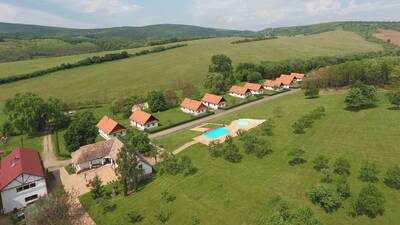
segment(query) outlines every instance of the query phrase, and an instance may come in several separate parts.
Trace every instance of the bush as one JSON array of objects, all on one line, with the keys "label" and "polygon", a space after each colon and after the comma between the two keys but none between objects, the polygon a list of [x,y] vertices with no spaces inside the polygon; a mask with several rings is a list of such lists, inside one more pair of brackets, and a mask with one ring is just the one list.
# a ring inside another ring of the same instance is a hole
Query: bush
[{"label": "bush", "polygon": [[322,179],[321,178],[321,182],[326,183],[331,183],[333,180],[333,175],[330,169],[326,168],[327,169],[322,169],[320,172],[324,175]]},{"label": "bush", "polygon": [[223,144],[222,144],[217,140],[213,140],[213,142],[212,140],[208,146],[209,152],[211,157],[221,157],[223,154]]},{"label": "bush", "polygon": [[389,168],[386,172],[384,180],[384,183],[389,187],[400,190],[400,167],[398,166],[396,166],[392,168]]},{"label": "bush", "polygon": [[390,103],[396,107],[398,108],[396,109],[400,109],[400,90],[396,90],[398,91],[394,91],[387,94],[387,97]]},{"label": "bush", "polygon": [[163,224],[167,223],[170,217],[170,213],[168,212],[161,212],[157,214],[156,217],[159,221]]},{"label": "bush", "polygon": [[159,165],[159,170],[160,174],[176,175],[180,173],[181,171],[181,169],[178,160],[175,156],[171,154],[167,154]]},{"label": "bush", "polygon": [[359,179],[364,182],[376,182],[379,180],[378,177],[377,178],[379,172],[377,168],[376,164],[372,163],[373,162],[364,161],[360,169],[359,175]]},{"label": "bush", "polygon": [[383,195],[374,185],[370,184],[363,188],[362,188],[356,200],[353,205],[354,213],[357,215],[365,215],[372,218],[377,216],[383,214],[384,210],[384,207],[385,199]]},{"label": "bush", "polygon": [[320,90],[317,85],[306,85],[304,89],[305,89],[304,91],[304,95],[308,98],[315,98],[319,97],[319,94]]},{"label": "bush", "polygon": [[144,218],[142,215],[135,211],[133,211],[127,214],[128,217],[130,222],[134,224],[136,223],[140,223]]},{"label": "bush", "polygon": [[315,120],[319,119],[323,116],[325,115],[325,108],[323,107],[318,107],[306,115],[305,115],[300,118],[292,125],[293,131],[293,133],[298,134],[306,133],[305,132],[305,128],[310,128],[315,121]]},{"label": "bush", "polygon": [[75,174],[75,171],[71,163],[69,164],[68,165],[64,167],[68,174],[70,175]]},{"label": "bush", "polygon": [[173,202],[176,198],[177,197],[173,195],[166,191],[162,192],[161,195],[162,197],[161,198],[167,203]]},{"label": "bush", "polygon": [[349,176],[350,174],[350,163],[345,158],[339,157],[341,158],[337,158],[333,166],[334,170],[333,172],[339,175],[344,175]]},{"label": "bush", "polygon": [[111,212],[115,210],[117,206],[115,203],[109,202],[111,201],[105,198],[101,197],[96,200],[97,203],[101,208],[103,212],[103,214]]},{"label": "bush", "polygon": [[288,153],[288,155],[291,159],[289,160],[289,164],[292,166],[302,164],[306,162],[306,161],[303,157],[303,156],[305,153],[305,151],[301,149],[296,148]]},{"label": "bush", "polygon": [[91,190],[91,192],[93,199],[101,198],[105,195],[104,194],[105,191],[100,178],[97,174],[90,182]]},{"label": "bush", "polygon": [[341,205],[341,197],[337,194],[335,190],[324,185],[319,185],[321,186],[314,186],[307,194],[308,198],[313,202],[311,203],[317,204],[327,212],[332,212],[338,209]]},{"label": "bush", "polygon": [[195,173],[197,169],[193,166],[191,159],[187,156],[182,156],[179,163],[180,165],[181,171],[185,177],[186,176],[187,176]]},{"label": "bush", "polygon": [[340,177],[336,180],[335,184],[337,193],[343,198],[347,198],[350,197],[350,187],[348,182],[346,178],[347,177]]},{"label": "bush", "polygon": [[261,129],[263,134],[268,136],[272,136],[273,134],[274,121],[271,119],[269,119],[261,125]]},{"label": "bush", "polygon": [[226,161],[234,163],[236,163],[240,162],[243,156],[239,153],[239,149],[233,142],[229,142],[225,141],[228,142],[224,144],[223,151],[223,157]]},{"label": "bush", "polygon": [[350,91],[346,97],[345,102],[346,103],[348,108],[357,110],[370,107],[375,105],[375,102],[377,102],[377,95],[375,87],[363,84],[362,82],[358,81],[352,86],[352,87]]},{"label": "bush", "polygon": [[325,169],[329,169],[329,158],[328,158],[324,156],[320,155],[321,156],[316,157],[313,161],[314,166],[313,167],[315,170],[320,172]]}]

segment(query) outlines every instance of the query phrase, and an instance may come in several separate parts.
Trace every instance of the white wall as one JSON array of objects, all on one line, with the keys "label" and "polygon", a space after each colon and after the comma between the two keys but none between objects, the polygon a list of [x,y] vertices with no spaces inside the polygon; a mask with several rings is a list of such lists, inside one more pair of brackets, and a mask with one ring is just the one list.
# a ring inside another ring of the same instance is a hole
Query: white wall
[{"label": "white wall", "polygon": [[[47,189],[46,185],[45,178],[24,174],[24,175],[17,178],[11,183],[4,188],[1,193],[1,197],[3,208],[4,213],[12,212],[15,207],[19,209],[25,207],[29,203],[33,203],[36,199],[26,202],[24,198],[37,194],[39,198],[39,196],[43,196],[47,194]],[[17,192],[17,188],[24,185],[29,184],[35,182],[36,186],[28,189]],[[23,183],[23,185],[20,184]]]},{"label": "white wall", "polygon": [[246,95],[231,92],[228,94],[234,97],[241,98],[245,99],[243,98],[246,98],[250,96],[250,93],[244,94]]},{"label": "white wall", "polygon": [[196,116],[202,114],[206,112],[206,109],[204,108],[200,110],[195,111],[187,108],[181,107],[181,110],[186,113],[188,113]]},{"label": "white wall", "polygon": [[121,136],[125,136],[126,134],[126,130],[123,130],[122,132],[110,134],[106,134],[105,132],[100,129],[98,131],[100,136],[102,136],[105,140],[109,140],[116,137]]},{"label": "white wall", "polygon": [[226,106],[226,102],[222,102],[218,105],[204,101],[202,101],[203,104],[209,108],[213,109],[217,110],[216,109],[220,108],[224,108]]},{"label": "white wall", "polygon": [[130,120],[130,122],[131,126],[136,128],[140,130],[142,130],[154,128],[158,127],[159,123],[158,125],[158,122],[155,121],[144,125],[144,126],[134,121]]},{"label": "white wall", "polygon": [[257,95],[265,93],[264,92],[263,90],[256,91],[252,90],[251,89],[251,93]]}]

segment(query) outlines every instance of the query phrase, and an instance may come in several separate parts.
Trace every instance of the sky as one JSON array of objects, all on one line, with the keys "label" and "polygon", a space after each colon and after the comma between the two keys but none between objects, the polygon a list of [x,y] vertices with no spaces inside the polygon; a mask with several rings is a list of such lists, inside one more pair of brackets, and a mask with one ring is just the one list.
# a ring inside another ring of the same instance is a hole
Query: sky
[{"label": "sky", "polygon": [[364,21],[400,21],[400,0],[0,0],[0,22],[8,22],[78,28],[94,28],[124,26],[142,26],[154,24],[185,24],[229,29],[250,30],[259,30],[271,27],[290,26],[335,21],[359,20]]}]

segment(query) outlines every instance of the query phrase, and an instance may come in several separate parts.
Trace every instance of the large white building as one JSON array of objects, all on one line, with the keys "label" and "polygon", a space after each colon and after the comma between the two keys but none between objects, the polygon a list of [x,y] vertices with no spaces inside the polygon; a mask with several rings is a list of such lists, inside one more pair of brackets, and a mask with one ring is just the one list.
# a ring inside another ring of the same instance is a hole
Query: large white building
[{"label": "large white building", "polygon": [[30,149],[22,148],[18,148],[13,151],[1,161],[0,178],[0,182],[1,200],[3,213],[9,213],[27,206],[35,202],[39,197],[47,194],[47,188],[45,175],[45,171],[38,152]]},{"label": "large white building", "polygon": [[121,137],[126,135],[126,128],[120,124],[109,117],[107,116],[103,116],[103,117],[98,123],[96,126],[98,129],[99,135],[103,137],[105,140],[109,140],[113,138],[115,138],[121,136]]},{"label": "large white building", "polygon": [[[87,170],[103,166],[103,165],[110,164],[115,168],[118,166],[117,163],[118,154],[120,150],[124,145],[119,139],[115,138],[110,140],[99,142],[92,144],[83,146],[79,149],[71,154],[71,158],[72,164],[77,174],[78,173]],[[145,176],[152,174],[152,169],[151,165],[141,158],[138,158],[138,168],[142,169]]]}]

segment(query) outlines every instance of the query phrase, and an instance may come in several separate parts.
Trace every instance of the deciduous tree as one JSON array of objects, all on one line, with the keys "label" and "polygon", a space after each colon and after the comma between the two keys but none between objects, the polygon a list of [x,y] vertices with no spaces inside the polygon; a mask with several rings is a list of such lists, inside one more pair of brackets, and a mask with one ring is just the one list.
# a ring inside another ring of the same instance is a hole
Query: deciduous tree
[{"label": "deciduous tree", "polygon": [[96,120],[92,112],[87,111],[87,112],[80,113],[76,114],[71,123],[67,129],[64,135],[65,142],[67,149],[71,152],[76,150],[81,146],[94,143],[97,136],[98,132],[95,126]]}]

